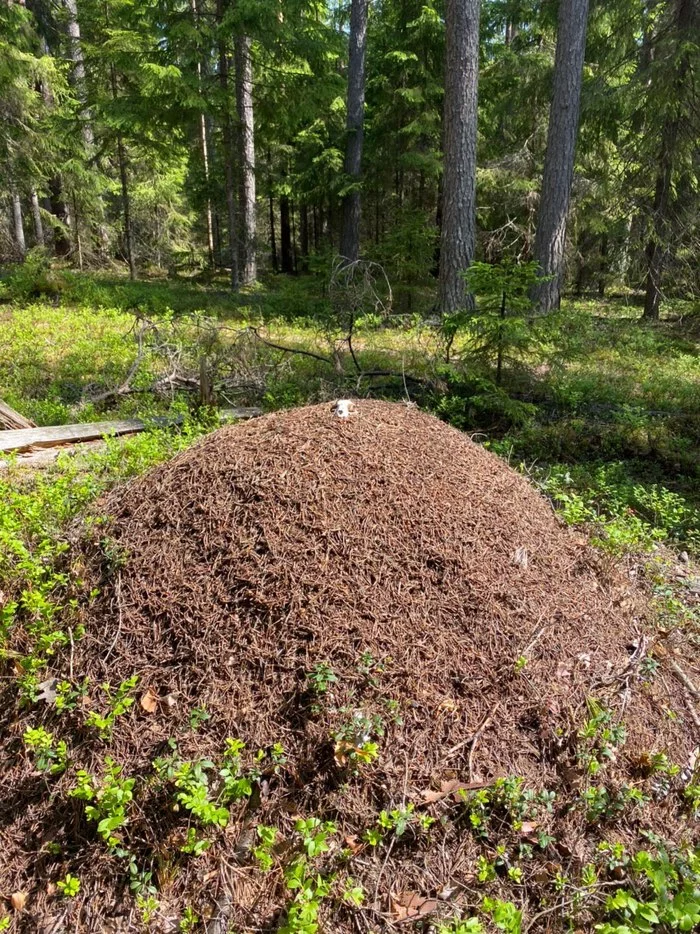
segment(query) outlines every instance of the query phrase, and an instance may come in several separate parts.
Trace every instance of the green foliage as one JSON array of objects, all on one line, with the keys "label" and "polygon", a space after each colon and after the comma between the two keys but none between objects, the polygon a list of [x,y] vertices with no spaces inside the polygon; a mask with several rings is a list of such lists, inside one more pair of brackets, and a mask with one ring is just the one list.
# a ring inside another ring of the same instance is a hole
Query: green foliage
[{"label": "green foliage", "polygon": [[647,799],[639,788],[624,783],[614,789],[603,785],[593,785],[586,788],[581,792],[581,799],[587,821],[592,824],[603,822],[612,822],[620,818],[628,807],[643,805]]},{"label": "green foliage", "polygon": [[65,898],[73,898],[80,892],[80,880],[69,873],[55,884],[61,896]]},{"label": "green foliage", "polygon": [[27,728],[23,735],[24,744],[33,754],[37,769],[52,775],[59,775],[66,770],[68,757],[66,741],[61,740],[54,744],[54,735],[41,727],[36,728]]},{"label": "green foliage", "polygon": [[417,812],[413,803],[409,803],[403,807],[390,810],[382,810],[379,814],[375,826],[366,829],[363,839],[373,847],[391,838],[400,839],[409,828],[426,832],[435,822],[435,818],[423,813]]},{"label": "green foliage", "polygon": [[548,320],[545,326],[540,319],[532,318],[529,292],[538,279],[536,262],[518,263],[504,261],[496,265],[479,262],[472,263],[465,275],[470,290],[476,298],[477,309],[460,311],[445,318],[442,325],[449,351],[460,331],[465,333],[464,351],[469,358],[493,368],[496,385],[501,385],[504,367],[527,360],[531,362],[544,347],[543,328],[552,326]]},{"label": "green foliage", "polygon": [[660,848],[656,854],[646,851],[639,851],[631,861],[631,871],[635,884],[634,889],[620,888],[606,899],[606,911],[611,919],[596,925],[595,930],[601,934],[650,934],[656,930],[693,931],[700,925],[700,852],[689,850],[670,853]]},{"label": "green foliage", "polygon": [[593,525],[596,543],[606,550],[617,554],[632,550],[650,550],[658,542],[670,540],[697,548],[696,540],[700,526],[700,511],[689,506],[683,497],[658,484],[644,485],[630,481],[621,462],[615,462],[592,469],[552,467],[538,479],[543,490],[554,499],[566,523]]},{"label": "green foliage", "polygon": [[114,833],[128,823],[128,808],[133,799],[135,779],[121,777],[122,768],[109,757],[105,757],[105,771],[100,781],[83,770],[78,770],[76,774],[76,784],[69,793],[70,796],[86,802],[85,815],[89,821],[97,823],[97,832],[112,850],[117,848],[121,841],[121,837]]},{"label": "green foliage", "polygon": [[199,917],[191,906],[187,906],[184,911],[178,926],[178,930],[183,934],[189,934],[195,929],[199,922]]},{"label": "green foliage", "polygon": [[587,700],[588,717],[578,732],[579,743],[577,749],[577,758],[591,776],[597,775],[605,761],[614,760],[618,750],[624,743],[626,739],[626,730],[622,723],[614,723],[612,712],[601,705],[597,699],[590,696]]},{"label": "green foliage", "polygon": [[327,693],[329,689],[338,679],[330,666],[325,662],[317,662],[307,676],[307,682],[313,692],[317,695],[322,695]]},{"label": "green foliage", "polygon": [[184,761],[175,759],[167,760],[160,759],[153,762],[156,773],[161,779],[172,783],[175,789],[175,801],[200,821],[204,827],[213,826],[225,827],[228,823],[230,816],[228,808],[221,805],[211,799],[209,790],[210,782],[210,773],[216,766],[211,760],[204,759],[193,761]]},{"label": "green foliage", "polygon": [[94,710],[89,711],[86,720],[86,725],[95,728],[102,739],[110,738],[116,722],[118,718],[126,713],[134,705],[134,698],[129,696],[138,683],[138,676],[134,675],[120,683],[114,691],[107,681],[100,686],[106,697],[107,707],[107,712],[103,715]]},{"label": "green foliage", "polygon": [[273,867],[274,859],[272,853],[277,837],[278,832],[276,828],[264,825],[258,825],[256,829],[256,833],[260,842],[253,849],[253,854],[260,868],[264,872],[268,871]]}]

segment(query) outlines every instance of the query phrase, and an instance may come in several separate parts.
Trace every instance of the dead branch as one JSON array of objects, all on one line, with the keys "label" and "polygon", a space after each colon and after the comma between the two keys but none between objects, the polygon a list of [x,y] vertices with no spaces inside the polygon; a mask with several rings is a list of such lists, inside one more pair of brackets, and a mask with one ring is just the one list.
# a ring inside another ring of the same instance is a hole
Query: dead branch
[{"label": "dead branch", "polygon": [[26,418],[14,409],[0,399],[0,429],[27,429],[36,427],[34,422]]}]

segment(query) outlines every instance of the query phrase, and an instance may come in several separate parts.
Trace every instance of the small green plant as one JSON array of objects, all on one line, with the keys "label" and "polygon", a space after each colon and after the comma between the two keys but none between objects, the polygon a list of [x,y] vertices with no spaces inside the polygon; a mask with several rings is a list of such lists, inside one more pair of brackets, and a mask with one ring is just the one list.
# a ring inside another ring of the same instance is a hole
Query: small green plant
[{"label": "small green plant", "polygon": [[224,827],[228,824],[230,815],[228,808],[222,806],[211,800],[209,796],[209,771],[214,768],[214,763],[209,760],[204,759],[193,762],[180,762],[175,768],[172,778],[176,791],[175,798],[177,803],[182,806],[201,822],[204,827],[214,825]]},{"label": "small green plant", "polygon": [[79,686],[75,687],[68,681],[64,680],[59,683],[56,688],[55,708],[58,713],[73,710],[76,708],[81,699],[87,695],[89,688],[89,678],[85,677]]},{"label": "small green plant", "polygon": [[626,732],[623,724],[614,724],[611,711],[603,707],[596,699],[591,697],[586,701],[589,715],[578,733],[580,742],[577,752],[578,761],[586,768],[589,775],[593,776],[598,774],[604,762],[614,760],[618,750],[624,743],[626,739]]},{"label": "small green plant", "polygon": [[211,845],[211,841],[198,837],[196,827],[188,827],[186,842],[181,846],[181,852],[195,856],[201,856]]},{"label": "small green plant", "polygon": [[277,837],[277,829],[273,827],[264,825],[257,825],[256,832],[260,842],[253,849],[253,854],[259,865],[262,871],[267,872],[272,868],[274,861],[272,853]]},{"label": "small green plant", "polygon": [[285,922],[279,929],[279,934],[315,934],[318,930],[318,916],[322,900],[330,894],[333,880],[324,878],[311,867],[303,857],[290,862],[283,875],[288,889],[295,893],[293,902],[288,909]]},{"label": "small green plant", "polygon": [[613,917],[595,926],[598,934],[647,934],[659,930],[693,931],[700,925],[700,850],[679,850],[669,853],[661,846],[656,854],[645,851],[637,852],[630,862],[630,869],[635,884],[633,889],[620,889],[608,897],[606,904],[607,913]]},{"label": "small green plant", "polygon": [[323,822],[317,818],[313,817],[306,819],[300,819],[295,824],[295,830],[301,837],[302,846],[308,858],[312,859],[321,854],[328,852],[330,839],[337,831],[337,826],[332,822]]},{"label": "small green plant", "polygon": [[67,764],[67,744],[62,740],[54,744],[54,735],[41,727],[37,728],[27,728],[23,735],[24,744],[32,753],[38,770],[53,775],[58,775],[65,771]]},{"label": "small green plant", "polygon": [[88,820],[97,823],[97,832],[111,849],[117,847],[121,839],[114,832],[127,823],[127,809],[133,798],[134,778],[121,778],[121,768],[110,758],[106,756],[105,763],[106,770],[100,782],[84,770],[79,770],[76,774],[77,785],[69,792],[70,796],[86,802],[85,813]]},{"label": "small green plant", "polygon": [[95,711],[90,711],[86,719],[86,724],[96,729],[102,739],[107,739],[111,736],[116,720],[130,709],[134,703],[134,698],[129,696],[138,683],[138,677],[134,675],[119,684],[115,692],[107,681],[100,686],[106,696],[108,707],[107,713],[103,715]]},{"label": "small green plant", "polygon": [[[356,764],[369,764],[376,759],[379,754],[379,747],[372,737],[374,736],[383,737],[385,733],[384,723],[379,715],[370,715],[358,710],[354,710],[349,719],[340,726],[332,735],[335,742],[336,760],[340,766],[349,761]],[[345,707],[342,712],[348,712]]]},{"label": "small green plant", "polygon": [[81,884],[78,878],[68,873],[64,878],[56,883],[57,888],[62,897],[67,898],[73,898],[79,893]]},{"label": "small green plant", "polygon": [[413,803],[408,803],[405,807],[397,808],[390,811],[382,810],[379,814],[375,826],[366,830],[363,839],[372,846],[376,846],[383,842],[390,835],[398,839],[402,837],[408,829],[417,827],[422,831],[427,831],[435,822],[435,818],[423,813],[417,812]]},{"label": "small green plant", "polygon": [[327,662],[317,662],[307,675],[307,682],[311,690],[318,696],[326,694],[332,685],[337,683],[338,679],[333,670]]},{"label": "small green plant", "polygon": [[357,908],[361,907],[365,900],[365,891],[362,885],[356,883],[350,876],[345,879],[341,896],[345,903]]},{"label": "small green plant", "polygon": [[199,923],[199,917],[191,906],[187,906],[184,911],[179,923],[178,929],[181,934],[190,934]]},{"label": "small green plant", "polygon": [[687,802],[694,820],[700,818],[700,783],[689,783],[684,791],[684,797]]},{"label": "small green plant", "polygon": [[[244,774],[241,756],[245,748],[245,743],[238,739],[226,738],[222,769],[218,773],[223,780],[224,786],[221,795],[221,801],[232,802],[251,795],[252,791],[251,779]],[[260,752],[259,757],[264,757],[264,753]]]},{"label": "small green plant", "polygon": [[610,822],[619,818],[628,806],[638,806],[644,804],[647,800],[642,792],[637,788],[627,784],[623,784],[617,788],[612,790],[603,785],[591,786],[582,791],[581,798],[585,811],[586,820],[592,824],[606,821]]},{"label": "small green plant", "polygon": [[151,894],[148,895],[140,894],[136,896],[136,905],[141,914],[141,920],[144,925],[149,925],[154,918],[159,908],[159,903],[155,896]]},{"label": "small green plant", "polygon": [[474,917],[466,919],[455,919],[445,922],[440,923],[437,927],[437,934],[484,934],[484,927],[480,920]]},{"label": "small green plant", "polygon": [[522,926],[522,912],[511,902],[507,902],[492,898],[485,898],[483,902],[483,909],[491,918],[495,926],[506,934],[521,934]]},{"label": "small green plant", "polygon": [[189,720],[190,728],[195,731],[199,729],[202,724],[209,720],[211,715],[210,715],[205,706],[196,706],[190,711]]}]

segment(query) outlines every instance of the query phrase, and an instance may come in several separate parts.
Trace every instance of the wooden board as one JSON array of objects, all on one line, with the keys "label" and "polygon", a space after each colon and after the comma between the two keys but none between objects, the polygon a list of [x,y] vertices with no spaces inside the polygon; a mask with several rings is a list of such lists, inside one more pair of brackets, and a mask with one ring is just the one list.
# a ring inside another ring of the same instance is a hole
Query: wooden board
[{"label": "wooden board", "polygon": [[[137,419],[130,419],[17,430],[0,431],[0,452],[26,451],[31,449],[86,442],[112,436],[120,436],[140,432],[151,426],[166,427],[176,425],[179,420],[170,418],[154,418],[147,422]],[[260,408],[248,408],[226,409],[221,412],[222,420],[247,419],[261,414]]]}]

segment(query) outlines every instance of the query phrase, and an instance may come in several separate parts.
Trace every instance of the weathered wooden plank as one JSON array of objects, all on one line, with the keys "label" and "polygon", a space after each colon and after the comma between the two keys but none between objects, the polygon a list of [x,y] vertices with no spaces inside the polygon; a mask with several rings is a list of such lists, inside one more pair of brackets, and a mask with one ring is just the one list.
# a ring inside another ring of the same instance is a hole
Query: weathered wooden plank
[{"label": "weathered wooden plank", "polygon": [[[37,448],[91,441],[106,437],[126,435],[139,432],[154,424],[160,428],[175,425],[180,419],[164,418],[152,418],[148,423],[138,419],[130,419],[17,430],[0,431],[0,452],[24,451]],[[262,414],[259,408],[249,407],[222,410],[221,414],[222,420],[235,419],[246,419]]]},{"label": "weathered wooden plank", "polygon": [[35,427],[35,423],[26,418],[0,399],[0,430],[14,430],[27,429]]}]

